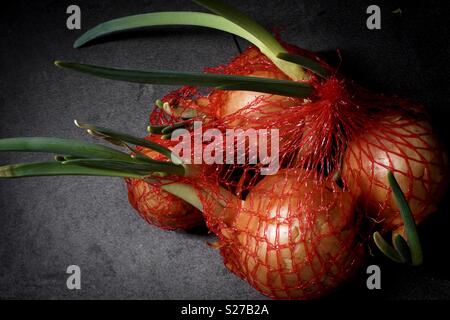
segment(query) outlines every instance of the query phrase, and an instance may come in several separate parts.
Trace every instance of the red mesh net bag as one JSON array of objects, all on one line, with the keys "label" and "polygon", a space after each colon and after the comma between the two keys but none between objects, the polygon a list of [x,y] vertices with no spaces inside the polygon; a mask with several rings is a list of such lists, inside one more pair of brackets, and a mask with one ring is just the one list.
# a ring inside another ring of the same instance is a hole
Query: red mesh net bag
[{"label": "red mesh net bag", "polygon": [[[447,172],[446,153],[434,135],[422,109],[405,100],[371,93],[339,75],[336,71],[324,64],[333,74],[327,79],[319,79],[310,72],[308,81],[315,89],[307,99],[303,99],[251,92],[212,90],[204,94],[189,86],[168,94],[163,100],[171,106],[169,113],[158,109],[151,114],[151,121],[164,118],[166,122],[174,121],[188,111],[203,124],[203,130],[216,129],[226,138],[228,129],[255,130],[258,139],[262,137],[268,147],[266,156],[277,151],[279,171],[272,175],[263,174],[268,165],[261,162],[253,162],[251,156],[255,141],[248,135],[241,146],[235,138],[233,162],[208,165],[191,177],[173,179],[193,186],[202,202],[204,216],[210,230],[218,236],[218,242],[212,245],[220,250],[227,268],[269,297],[281,299],[305,299],[323,296],[350,278],[361,264],[370,234],[361,227],[362,223],[370,222],[371,230],[398,231],[402,224],[387,181],[387,171],[393,172],[405,194],[417,222],[421,221],[435,209],[443,193]],[[256,48],[251,47],[226,65],[208,69],[207,72],[268,77],[279,79],[288,79],[277,67]],[[290,45],[285,45],[289,51],[309,56],[323,64],[316,56]],[[214,142],[226,149],[225,139]],[[208,143],[201,140],[204,152]],[[191,140],[195,141],[195,134],[191,129]],[[275,147],[271,142],[276,140],[280,143]]]}]

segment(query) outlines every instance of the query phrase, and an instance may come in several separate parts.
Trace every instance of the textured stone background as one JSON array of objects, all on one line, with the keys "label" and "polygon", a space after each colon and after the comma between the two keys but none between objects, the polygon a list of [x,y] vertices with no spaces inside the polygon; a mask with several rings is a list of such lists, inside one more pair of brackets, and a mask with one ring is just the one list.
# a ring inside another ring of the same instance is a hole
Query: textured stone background
[{"label": "textured stone background", "polygon": [[[224,269],[219,253],[207,247],[205,241],[212,238],[196,234],[166,232],[149,226],[141,220],[127,203],[124,183],[119,178],[58,177],[0,181],[0,298],[63,298],[234,299],[259,299],[264,297]],[[148,86],[101,80],[55,69],[51,62],[56,59],[74,60],[128,68],[147,68],[197,71],[205,67],[227,62],[238,51],[232,37],[220,32],[195,28],[162,28],[109,38],[80,50],[72,50],[72,43],[84,31],[98,23],[120,16],[152,11],[189,9],[202,10],[188,0],[166,1],[75,1],[82,9],[82,31],[70,31],[65,28],[67,6],[74,2],[42,0],[38,1],[17,1],[2,5],[0,16],[0,136],[52,136],[85,138],[84,134],[73,126],[72,119],[105,125],[144,136],[148,113],[153,101],[169,90],[167,86]],[[341,69],[348,75],[370,88],[411,98],[426,105],[434,116],[436,126],[444,136],[449,136],[446,114],[450,97],[447,78],[449,49],[448,14],[442,1],[427,1],[418,6],[406,1],[260,1],[229,1],[250,14],[268,28],[281,27],[287,40],[320,53],[336,62],[335,48],[340,48],[343,59]],[[349,287],[334,294],[331,298],[346,299],[350,298],[433,299],[450,297],[450,264],[447,260],[449,219],[448,204],[421,228],[427,263],[419,268],[401,268],[381,259],[374,259],[382,268],[382,290],[376,293],[365,290],[365,279],[362,275]],[[373,2],[382,7],[382,31],[368,31],[365,26],[365,9]],[[68,291],[65,286],[67,265],[78,264],[82,270],[82,291]],[[44,159],[45,155],[0,154],[0,163],[24,160]],[[390,13],[397,8],[402,8],[402,15]]]}]

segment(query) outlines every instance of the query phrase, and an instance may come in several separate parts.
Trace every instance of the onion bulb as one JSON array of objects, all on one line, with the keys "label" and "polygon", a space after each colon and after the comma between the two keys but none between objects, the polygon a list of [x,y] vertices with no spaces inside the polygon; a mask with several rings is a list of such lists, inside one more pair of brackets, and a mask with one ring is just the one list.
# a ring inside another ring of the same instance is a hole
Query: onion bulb
[{"label": "onion bulb", "polygon": [[[243,121],[242,118],[246,117],[253,119],[279,112],[288,107],[301,104],[303,99],[294,98],[290,97],[250,91],[232,91],[214,90],[208,97],[209,102],[213,105],[213,110],[216,110],[216,116],[221,119],[225,117],[228,117],[240,112],[239,121],[233,121],[233,126],[241,125]],[[216,68],[218,72],[229,74],[276,79],[281,80],[289,80],[289,77],[281,71],[256,47],[250,47],[231,61],[228,65]],[[207,107],[211,110],[211,104]]]},{"label": "onion bulb", "polygon": [[[139,215],[149,223],[164,229],[175,230],[188,230],[205,224],[202,213],[197,209],[183,200],[163,190],[158,186],[150,183],[142,179],[130,179],[126,179],[128,191],[128,199],[133,208],[138,211]],[[156,160],[168,160],[158,152],[145,148],[139,148],[140,152],[149,157]],[[158,139],[158,144],[163,144],[164,140]],[[156,140],[148,137],[147,140]]]},{"label": "onion bulb", "polygon": [[222,244],[219,243],[228,269],[248,281],[251,285],[264,294],[273,298],[284,299],[304,299],[318,297],[328,293],[350,277],[359,265],[362,255],[362,247],[357,238],[358,232],[354,198],[347,192],[343,192],[332,182],[318,182],[311,178],[300,179],[299,174],[305,176],[303,172],[293,169],[280,171],[277,175],[266,177],[252,190],[235,215],[230,227],[221,229]]},{"label": "onion bulb", "polygon": [[393,172],[409,204],[417,225],[437,209],[439,202],[445,193],[447,166],[447,155],[435,136],[428,121],[417,120],[409,116],[402,116],[387,116],[372,125],[349,143],[343,160],[342,179],[350,190],[356,192],[356,188],[361,191],[360,197],[364,203],[369,217],[380,223],[382,231],[402,232],[402,221],[388,182],[387,174],[389,170]]}]

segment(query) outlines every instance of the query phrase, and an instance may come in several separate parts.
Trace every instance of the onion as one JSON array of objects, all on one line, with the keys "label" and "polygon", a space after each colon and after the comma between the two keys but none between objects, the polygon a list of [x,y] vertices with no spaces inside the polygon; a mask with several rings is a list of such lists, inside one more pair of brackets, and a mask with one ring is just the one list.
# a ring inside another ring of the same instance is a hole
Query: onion
[{"label": "onion", "polygon": [[364,201],[368,216],[380,222],[382,231],[389,231],[402,232],[402,221],[388,182],[387,174],[390,169],[394,174],[410,206],[417,225],[437,209],[438,204],[445,192],[448,161],[446,153],[432,132],[430,124],[422,120],[417,120],[409,116],[386,116],[350,142],[344,157],[342,174],[342,178],[348,188],[356,193],[355,187],[361,190],[361,199]]},{"label": "onion", "polygon": [[362,257],[362,245],[357,239],[357,220],[354,211],[355,203],[354,198],[347,192],[343,192],[331,182],[320,183],[312,178],[303,178],[298,176],[305,175],[300,170],[282,170],[277,175],[265,177],[250,193],[246,200],[238,210],[229,228],[223,228],[219,235],[222,239],[220,246],[228,269],[245,279],[254,287],[264,294],[273,298],[290,299],[302,299],[318,297],[328,293],[350,277],[359,265]]},{"label": "onion", "polygon": [[[131,205],[138,211],[139,215],[149,223],[164,229],[177,230],[185,230],[204,225],[204,221],[202,213],[197,209],[183,200],[163,190],[159,186],[149,183],[142,179],[126,179],[128,191],[128,198]],[[138,148],[139,151],[151,158],[157,160],[168,160],[158,152],[145,148]],[[151,140],[163,145],[165,140],[157,139],[152,136],[145,139]]]},{"label": "onion", "polygon": [[[292,106],[299,103],[295,99],[283,96],[267,94],[268,93],[259,93],[251,91],[225,91],[223,94],[225,100],[218,112],[218,116],[222,118],[240,111],[245,108],[251,108],[252,110],[251,116],[256,118],[262,114],[278,112],[282,111],[285,107]],[[278,75],[276,73],[269,71],[255,71],[247,76],[278,79],[287,79],[287,77]]]},{"label": "onion", "polygon": [[[272,113],[279,112],[288,107],[294,106],[302,103],[303,99],[295,98],[252,91],[231,91],[215,90],[207,97],[210,103],[206,108],[216,110],[216,117],[221,118],[228,117],[240,112],[239,121],[232,122],[233,126],[239,126],[243,122],[242,118],[246,116],[253,119]],[[215,68],[208,69],[209,71],[237,75],[241,75],[282,80],[289,80],[289,77],[282,72],[256,47],[250,47],[231,61],[228,65]],[[203,99],[199,105],[205,104]]]},{"label": "onion", "polygon": [[128,194],[128,198],[131,205],[138,211],[139,215],[149,223],[164,229],[175,230],[188,230],[203,224],[203,218],[200,212],[189,204],[179,198],[174,196],[143,180],[137,179],[127,179]]}]

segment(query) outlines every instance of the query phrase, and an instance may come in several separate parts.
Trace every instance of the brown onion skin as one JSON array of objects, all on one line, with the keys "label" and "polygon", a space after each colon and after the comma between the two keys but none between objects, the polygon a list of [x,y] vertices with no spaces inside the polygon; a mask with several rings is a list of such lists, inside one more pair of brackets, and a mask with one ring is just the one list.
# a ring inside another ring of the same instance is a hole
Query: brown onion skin
[{"label": "brown onion skin", "polygon": [[[203,214],[197,209],[183,200],[163,190],[156,185],[151,184],[141,179],[126,179],[128,191],[128,199],[133,208],[138,212],[140,216],[150,224],[154,225],[163,229],[172,230],[186,230],[205,225],[204,221]],[[139,151],[156,160],[165,160],[165,157],[156,152],[149,149],[143,148]],[[164,144],[163,140],[156,138],[151,138],[147,137],[146,139],[153,140],[160,144]]]},{"label": "brown onion skin", "polygon": [[266,177],[252,190],[235,217],[230,228],[221,229],[221,252],[228,269],[246,280],[255,288],[265,295],[277,299],[309,299],[324,296],[350,278],[360,265],[363,257],[363,249],[358,237],[358,220],[355,213],[354,200],[349,193],[341,191],[331,183],[319,185],[313,178],[299,179],[298,170],[283,171],[275,175]]},{"label": "brown onion skin", "polygon": [[350,142],[344,157],[342,172],[342,178],[346,186],[355,193],[360,192],[360,201],[362,202],[368,216],[375,221],[383,232],[403,233],[403,225],[396,202],[393,197],[387,178],[388,169],[393,172],[411,208],[415,220],[418,225],[438,208],[438,204],[446,192],[448,173],[448,158],[446,150],[442,146],[432,131],[430,124],[426,121],[403,115],[384,117]]}]

